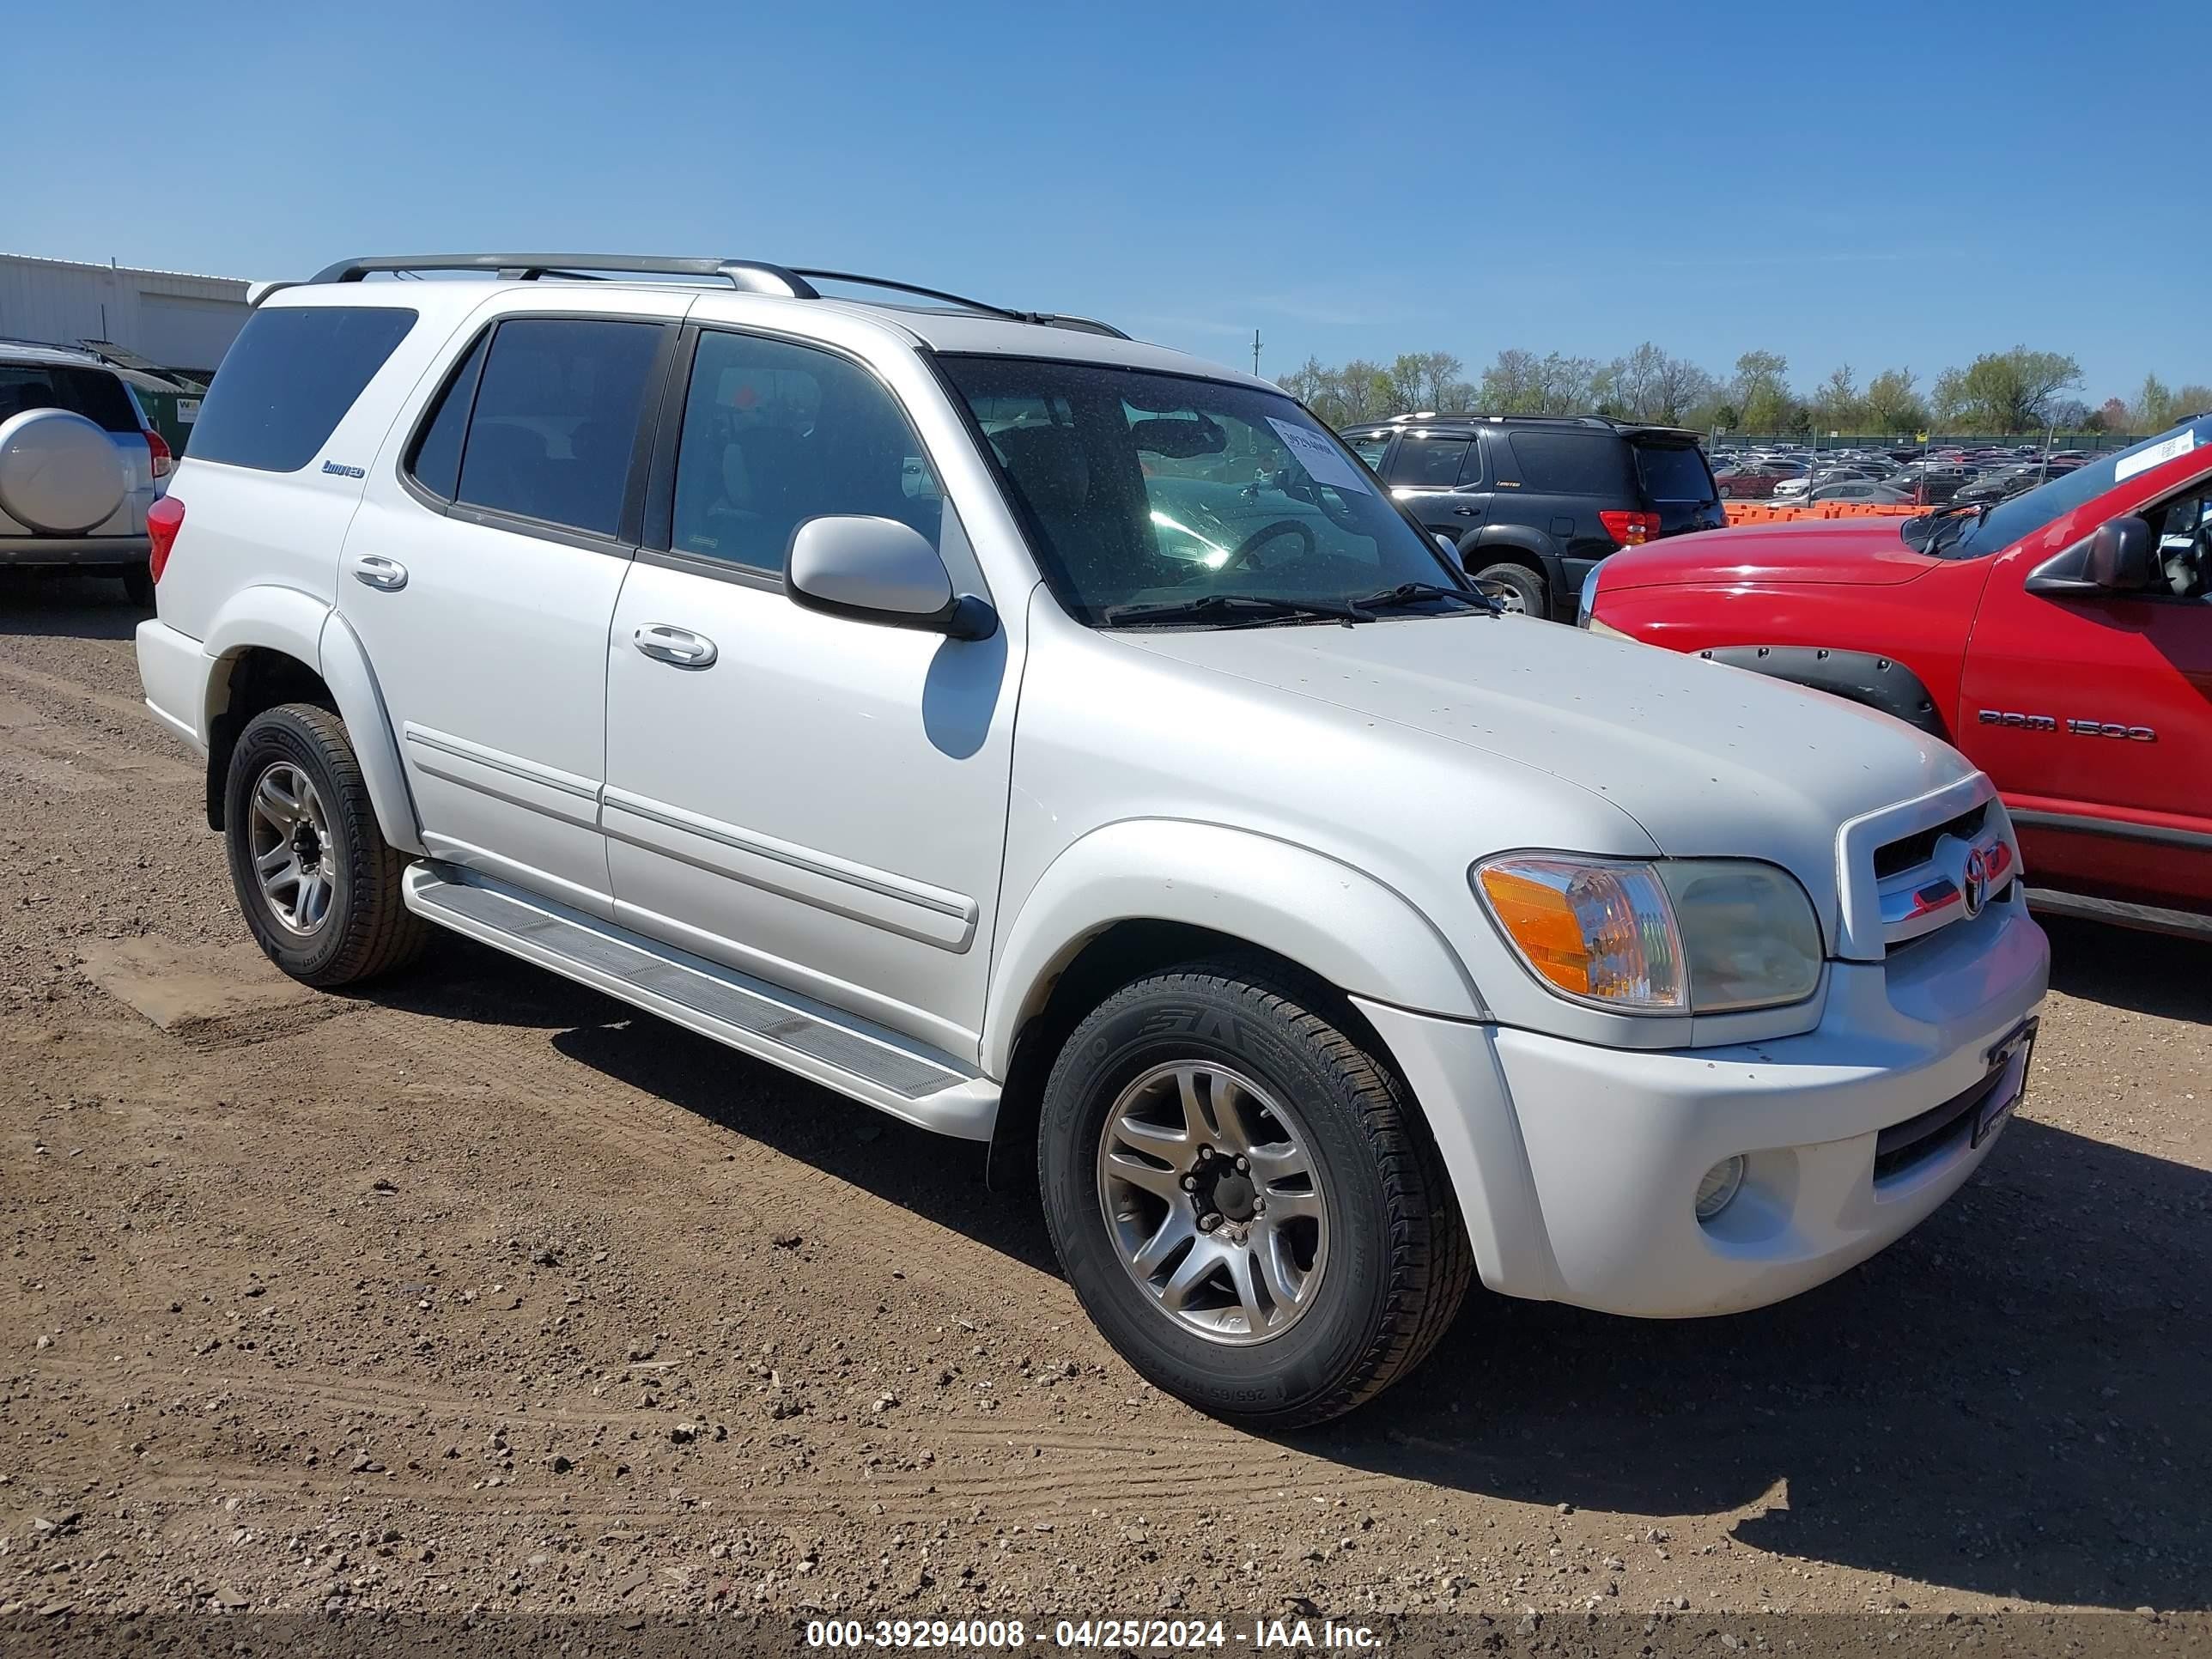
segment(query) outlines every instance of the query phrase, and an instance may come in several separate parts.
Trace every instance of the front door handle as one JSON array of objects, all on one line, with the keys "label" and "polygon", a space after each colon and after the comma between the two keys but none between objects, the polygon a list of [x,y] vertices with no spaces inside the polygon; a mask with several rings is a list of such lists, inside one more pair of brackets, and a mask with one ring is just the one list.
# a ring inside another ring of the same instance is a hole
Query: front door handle
[{"label": "front door handle", "polygon": [[712,665],[718,654],[716,645],[709,639],[684,629],[656,624],[641,626],[634,631],[633,641],[637,649],[647,657],[681,667],[698,669]]},{"label": "front door handle", "polygon": [[356,580],[365,585],[383,591],[396,591],[404,587],[408,580],[408,570],[398,561],[380,556],[364,555],[356,556],[352,562],[352,571]]}]

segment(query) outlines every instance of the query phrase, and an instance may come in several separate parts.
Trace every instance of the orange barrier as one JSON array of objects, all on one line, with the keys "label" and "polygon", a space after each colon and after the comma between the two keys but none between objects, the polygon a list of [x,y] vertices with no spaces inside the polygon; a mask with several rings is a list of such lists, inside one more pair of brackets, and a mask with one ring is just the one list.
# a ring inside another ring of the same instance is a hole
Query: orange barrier
[{"label": "orange barrier", "polygon": [[1730,501],[1723,504],[1729,526],[1785,522],[1804,520],[1832,520],[1863,517],[1899,518],[1917,516],[1931,510],[1925,507],[1898,503],[1832,501],[1804,506],[1780,506]]}]

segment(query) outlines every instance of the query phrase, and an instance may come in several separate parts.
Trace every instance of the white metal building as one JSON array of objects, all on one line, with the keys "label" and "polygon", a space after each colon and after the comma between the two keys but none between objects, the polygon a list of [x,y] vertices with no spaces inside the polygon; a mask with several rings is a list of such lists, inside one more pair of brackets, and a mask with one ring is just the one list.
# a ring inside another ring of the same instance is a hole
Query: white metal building
[{"label": "white metal building", "polygon": [[77,263],[0,253],[0,337],[70,346],[99,340],[155,364],[208,378],[248,317],[246,280]]}]

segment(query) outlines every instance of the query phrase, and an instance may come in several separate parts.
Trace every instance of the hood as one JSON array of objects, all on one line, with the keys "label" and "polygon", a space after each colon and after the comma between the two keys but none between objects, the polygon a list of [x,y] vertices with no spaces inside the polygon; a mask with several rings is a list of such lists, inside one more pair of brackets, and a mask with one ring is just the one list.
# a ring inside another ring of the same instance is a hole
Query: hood
[{"label": "hood", "polygon": [[1353,627],[1305,626],[1115,635],[1142,650],[1281,693],[1332,704],[1361,722],[1386,722],[1424,734],[1479,765],[1478,755],[1497,756],[1601,797],[1632,817],[1662,853],[1674,856],[1747,856],[1782,865],[1804,883],[1835,939],[1838,829],[1846,819],[1929,793],[1972,774],[1972,766],[1949,744],[1886,715],[1742,670],[1534,619],[1468,615],[1395,619]]},{"label": "hood", "polygon": [[1604,562],[1601,585],[1607,591],[1655,586],[1762,586],[1798,583],[1888,586],[1916,580],[1944,562],[1917,554],[1900,539],[1901,518],[1869,516],[1741,526],[1624,550]]}]

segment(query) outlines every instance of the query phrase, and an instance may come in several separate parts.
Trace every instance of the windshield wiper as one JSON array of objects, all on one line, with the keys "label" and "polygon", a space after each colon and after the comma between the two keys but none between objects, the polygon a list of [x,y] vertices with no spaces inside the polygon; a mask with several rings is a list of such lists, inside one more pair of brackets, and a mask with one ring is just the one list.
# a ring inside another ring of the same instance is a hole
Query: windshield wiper
[{"label": "windshield wiper", "polygon": [[1426,582],[1407,581],[1350,602],[1355,606],[1364,611],[1376,611],[1403,608],[1409,605],[1439,599],[1455,600],[1492,615],[1503,614],[1503,606],[1488,595],[1477,591]]},{"label": "windshield wiper", "polygon": [[[1966,524],[1966,515],[1972,515],[1972,525],[1978,525],[1996,503],[1986,499],[1966,502],[1955,501],[1905,520],[1900,527],[1900,538],[1926,556],[1935,556],[1947,543],[1941,538],[1944,522],[1957,520],[1962,524],[1960,537],[1972,526]],[[1905,533],[1905,529],[1914,525],[1926,526],[1921,542],[1916,544]]]},{"label": "windshield wiper", "polygon": [[1109,625],[1157,623],[1206,620],[1226,616],[1237,617],[1238,623],[1256,623],[1292,617],[1311,617],[1351,623],[1376,620],[1372,615],[1355,604],[1340,600],[1296,600],[1261,594],[1211,592],[1188,600],[1124,604],[1107,607],[1101,615]]}]

